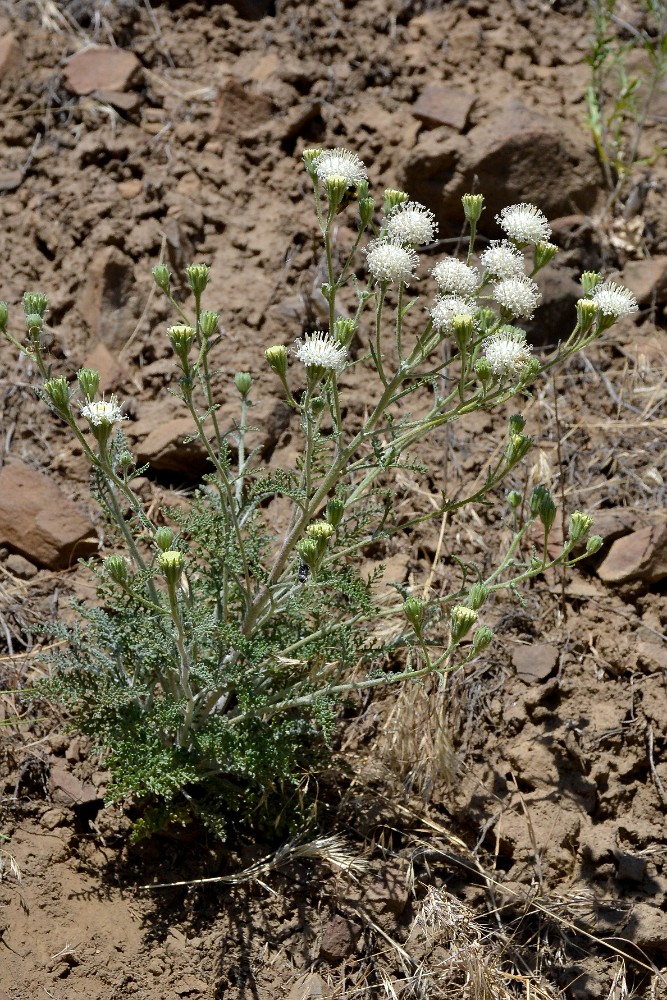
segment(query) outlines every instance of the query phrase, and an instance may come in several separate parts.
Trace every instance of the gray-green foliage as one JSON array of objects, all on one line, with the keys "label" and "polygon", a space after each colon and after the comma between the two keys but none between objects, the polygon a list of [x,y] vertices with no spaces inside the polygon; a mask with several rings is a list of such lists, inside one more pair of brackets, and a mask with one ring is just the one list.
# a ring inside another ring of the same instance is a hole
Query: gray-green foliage
[{"label": "gray-green foliage", "polygon": [[[299,420],[303,452],[295,468],[268,470],[246,445],[255,387],[248,372],[238,372],[229,387],[238,402],[238,419],[225,428],[213,393],[210,360],[222,336],[217,313],[202,308],[210,271],[204,263],[188,267],[189,307],[176,299],[169,270],[160,264],[153,275],[179,319],[167,332],[180,374],[180,399],[207,454],[210,470],[185,509],[164,510],[153,524],[132,486],[139,470],[122,431],[125,417],[116,397],[100,398],[98,373],[82,368],[74,384],[52,375],[42,343],[47,300],[34,292],[24,296],[25,341],[7,331],[7,310],[0,306],[0,325],[6,337],[32,362],[42,379],[39,393],[54,413],[66,422],[91,464],[93,493],[107,514],[112,555],[89,565],[99,584],[99,605],[79,605],[77,626],[55,625],[59,646],[45,688],[71,708],[76,726],[92,737],[113,776],[110,799],[131,795],[158,805],[159,816],[179,816],[182,806],[206,817],[220,834],[225,813],[254,814],[281,808],[280,791],[317,767],[331,735],[338,701],[356,692],[449,672],[482,653],[494,636],[478,619],[493,591],[513,588],[552,565],[582,558],[591,521],[576,511],[559,559],[551,559],[546,545],[557,512],[547,488],[539,487],[527,503],[514,491],[508,509],[513,527],[512,544],[486,579],[468,565],[452,592],[421,599],[404,586],[378,604],[375,586],[380,570],[363,579],[358,568],[362,549],[412,525],[490,498],[531,447],[521,415],[511,417],[505,444],[481,485],[441,503],[431,514],[398,519],[393,503],[392,474],[398,468],[424,473],[419,444],[438,427],[526,394],[533,380],[587,345],[636,304],[628,290],[587,272],[572,332],[548,359],[536,359],[517,320],[531,314],[540,296],[532,276],[554,256],[547,219],[532,205],[509,206],[497,219],[509,239],[489,246],[474,264],[476,228],[484,207],[481,195],[465,195],[462,205],[471,230],[466,261],[446,257],[432,269],[439,292],[419,330],[406,329],[407,288],[420,261],[416,248],[434,237],[433,214],[398,191],[384,192],[384,211],[376,214],[363,163],[346,150],[307,150],[304,159],[313,187],[327,270],[322,292],[329,309],[328,330],[306,333],[291,352],[278,343],[264,354]],[[363,420],[346,421],[343,401],[357,366],[364,366],[376,382]],[[355,245],[342,263],[332,249],[335,220],[352,195],[360,218]],[[366,248],[366,278],[358,275],[357,251],[368,227],[375,238]],[[353,291],[357,308],[346,316],[339,307],[341,289]],[[543,543],[537,551],[526,539],[535,521],[543,525]],[[280,533],[274,525],[277,500],[284,514]],[[596,551],[601,540],[592,538],[587,551]],[[410,414],[411,399],[421,416]]]}]

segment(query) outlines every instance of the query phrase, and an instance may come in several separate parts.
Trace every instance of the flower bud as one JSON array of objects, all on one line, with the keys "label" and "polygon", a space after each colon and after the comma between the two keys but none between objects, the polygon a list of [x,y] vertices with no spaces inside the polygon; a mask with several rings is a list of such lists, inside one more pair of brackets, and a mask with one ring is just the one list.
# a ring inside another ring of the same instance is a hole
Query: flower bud
[{"label": "flower bud", "polygon": [[542,486],[536,486],[532,492],[530,504],[530,513],[532,518],[539,517],[547,532],[548,533],[553,525],[556,514],[556,508],[549,490]]},{"label": "flower bud", "polygon": [[98,372],[90,368],[82,368],[77,373],[77,378],[80,387],[88,403],[93,400],[98,391],[100,382],[100,376]]},{"label": "flower bud", "polygon": [[193,344],[195,333],[192,327],[184,324],[178,324],[168,328],[167,333],[173,349],[180,360],[184,368],[188,368],[188,356]]},{"label": "flower bud", "polygon": [[165,294],[169,295],[170,291],[170,286],[171,274],[168,267],[163,264],[157,264],[152,270],[153,277],[156,284]]},{"label": "flower bud", "polygon": [[191,264],[186,269],[186,276],[188,283],[196,298],[200,298],[208,283],[210,271],[209,265],[203,264]]},{"label": "flower bud", "polygon": [[129,450],[123,450],[118,457],[118,464],[125,473],[134,463],[134,457]]},{"label": "flower bud", "polygon": [[383,202],[382,211],[387,217],[395,208],[409,200],[409,194],[403,191],[392,189],[385,189],[383,196]]},{"label": "flower bud", "polygon": [[496,325],[498,318],[496,312],[489,307],[482,307],[476,311],[475,316],[476,325],[481,334],[485,334],[491,330]]},{"label": "flower bud", "polygon": [[48,299],[43,293],[34,293],[26,292],[23,297],[23,306],[26,317],[32,314],[36,314],[42,319],[48,307]]},{"label": "flower bud", "polygon": [[329,523],[335,528],[340,524],[345,510],[345,505],[343,501],[337,498],[333,498],[328,501],[326,508],[326,516]]},{"label": "flower bud", "polygon": [[324,397],[320,395],[317,395],[310,398],[310,408],[313,415],[317,417],[321,414],[324,409],[326,405],[326,401]]},{"label": "flower bud", "polygon": [[357,328],[356,322],[351,318],[341,317],[334,321],[334,335],[343,347],[348,347],[352,339]]},{"label": "flower bud", "polygon": [[178,584],[183,571],[184,563],[184,558],[183,553],[177,550],[167,550],[161,552],[158,558],[159,565],[167,582],[170,586],[174,586]]},{"label": "flower bud", "polygon": [[30,313],[25,315],[25,322],[27,331],[30,336],[35,336],[39,334],[43,327],[43,317],[38,313]]},{"label": "flower bud", "polygon": [[483,390],[486,391],[488,385],[493,379],[493,373],[489,361],[484,356],[475,362],[474,369],[482,385]]},{"label": "flower bud", "polygon": [[525,418],[519,414],[515,414],[509,418],[509,436],[511,437],[515,434],[520,434],[523,430],[525,426]]},{"label": "flower bud", "polygon": [[323,296],[327,302],[330,302],[331,298],[335,293],[335,286],[327,282],[326,282],[321,285],[321,291]]},{"label": "flower bud", "polygon": [[8,319],[8,306],[4,301],[0,301],[0,331],[5,332],[7,327]]},{"label": "flower bud", "polygon": [[252,384],[252,378],[248,372],[237,372],[234,377],[235,387],[243,398],[247,397],[250,391]]},{"label": "flower bud", "polygon": [[453,333],[460,351],[463,352],[467,344],[472,338],[474,331],[474,321],[472,315],[462,314],[453,316],[452,325]]},{"label": "flower bud", "polygon": [[547,265],[555,256],[560,249],[555,245],[545,241],[539,241],[534,245],[533,264],[533,268],[536,273]]},{"label": "flower bud", "polygon": [[528,359],[521,372],[520,381],[520,386],[526,386],[533,382],[542,370],[541,363],[537,357],[532,356]]},{"label": "flower bud", "polygon": [[478,616],[477,612],[471,608],[461,605],[457,605],[452,610],[450,618],[450,630],[452,643],[456,644],[460,642],[470,630],[477,620]]},{"label": "flower bud", "polygon": [[302,562],[306,564],[313,573],[317,568],[321,554],[320,547],[315,539],[311,538],[305,538],[297,542],[296,548]]},{"label": "flower bud", "polygon": [[576,301],[577,324],[580,329],[584,333],[591,329],[598,315],[598,308],[596,302],[589,298],[583,298]]},{"label": "flower bud", "polygon": [[514,490],[507,493],[506,499],[508,503],[512,510],[516,510],[521,504],[522,500],[521,494]]},{"label": "flower bud", "polygon": [[601,535],[593,535],[588,538],[586,548],[586,555],[592,555],[598,552],[605,542]]},{"label": "flower bud", "polygon": [[318,540],[326,540],[333,534],[334,528],[332,524],[327,521],[320,520],[312,523],[306,529],[309,537]]},{"label": "flower bud", "polygon": [[584,298],[589,298],[598,284],[600,284],[603,280],[601,273],[590,271],[584,271],[580,277],[580,283],[582,287]]},{"label": "flower bud", "polygon": [[375,203],[373,199],[368,197],[359,198],[358,202],[360,219],[360,225],[362,230],[368,226],[373,217],[375,209]]},{"label": "flower bud", "polygon": [[462,201],[465,217],[470,224],[476,223],[480,217],[484,207],[484,196],[480,194],[463,194]]},{"label": "flower bud", "polygon": [[486,649],[494,638],[494,634],[492,630],[486,626],[482,626],[475,630],[472,641],[473,653],[476,655]]},{"label": "flower bud", "polygon": [[280,377],[282,381],[285,381],[287,373],[287,353],[286,348],[282,345],[275,345],[265,350],[265,357],[269,365],[276,374]]},{"label": "flower bud", "polygon": [[489,589],[484,583],[478,582],[471,586],[468,596],[468,604],[473,610],[477,611],[485,602],[489,595]]},{"label": "flower bud", "polygon": [[127,583],[128,577],[128,570],[126,561],[121,555],[112,555],[107,557],[103,561],[103,568],[113,582],[123,585]]},{"label": "flower bud", "polygon": [[313,165],[314,161],[323,153],[323,149],[318,148],[305,149],[302,155],[305,167],[311,177],[315,177],[316,175]]},{"label": "flower bud", "polygon": [[43,388],[53,406],[61,413],[69,413],[69,408],[70,396],[68,383],[63,377],[58,378],[52,378],[45,381]]},{"label": "flower bud", "polygon": [[173,530],[167,526],[161,526],[155,531],[154,540],[156,545],[160,552],[167,552],[170,548],[173,542],[174,536]]},{"label": "flower bud", "polygon": [[325,195],[331,206],[335,208],[340,205],[347,194],[348,190],[348,182],[346,178],[342,176],[333,174],[326,177],[323,186]]},{"label": "flower bud", "polygon": [[569,540],[574,544],[582,540],[589,532],[593,524],[593,516],[582,512],[576,511],[570,515],[569,524]]},{"label": "flower bud", "polygon": [[507,451],[507,459],[512,464],[518,463],[529,451],[532,444],[532,439],[526,435],[520,434],[515,434],[510,437],[509,445]]},{"label": "flower bud", "polygon": [[203,337],[208,340],[214,336],[218,332],[219,320],[219,315],[215,312],[207,310],[201,313],[200,320],[200,329]]},{"label": "flower bud", "polygon": [[403,612],[417,635],[420,636],[422,632],[424,613],[424,602],[417,597],[411,596],[405,600],[403,607]]}]

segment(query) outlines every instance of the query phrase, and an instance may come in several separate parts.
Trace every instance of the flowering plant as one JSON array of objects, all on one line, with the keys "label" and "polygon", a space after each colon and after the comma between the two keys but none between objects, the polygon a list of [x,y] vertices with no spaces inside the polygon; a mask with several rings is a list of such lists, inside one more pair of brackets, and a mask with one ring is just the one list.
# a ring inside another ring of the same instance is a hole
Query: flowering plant
[{"label": "flowering plant", "polygon": [[[92,736],[113,775],[110,798],[133,794],[176,811],[183,805],[221,830],[221,815],[262,803],[313,766],[313,750],[325,746],[334,726],[337,701],[355,692],[445,674],[477,658],[494,638],[479,618],[492,592],[516,586],[557,563],[574,563],[603,544],[589,533],[593,518],[575,510],[558,558],[550,558],[547,542],[557,511],[547,488],[536,487],[526,504],[515,491],[507,496],[513,527],[512,542],[492,573],[426,600],[402,586],[392,603],[377,602],[377,574],[363,578],[356,558],[367,545],[426,519],[421,514],[399,525],[387,486],[394,469],[424,470],[414,456],[420,442],[438,427],[524,395],[534,380],[593,341],[617,319],[637,309],[632,293],[592,272],[584,274],[572,332],[546,360],[536,358],[517,319],[532,316],[540,298],[534,276],[555,254],[546,217],[532,205],[509,206],[496,219],[507,236],[475,256],[476,230],[483,208],[482,195],[463,196],[469,235],[466,259],[444,258],[431,269],[437,294],[419,331],[409,328],[406,288],[417,280],[418,248],[433,241],[437,227],[433,213],[398,190],[385,191],[380,213],[369,193],[366,167],[353,152],[315,149],[304,153],[327,265],[327,329],[303,332],[292,348],[278,343],[264,354],[300,424],[303,448],[298,466],[270,472],[246,446],[254,381],[246,371],[234,375],[240,417],[233,428],[222,427],[212,388],[210,359],[220,338],[217,313],[201,309],[210,271],[203,263],[186,269],[194,307],[189,317],[176,299],[167,267],[154,267],[154,279],[181,318],[167,333],[180,374],[180,398],[207,453],[210,470],[186,509],[167,509],[153,523],[132,485],[139,471],[122,431],[125,416],[116,398],[99,399],[99,373],[87,368],[78,372],[76,385],[50,375],[41,341],[47,300],[36,293],[24,296],[27,338],[23,344],[7,331],[7,308],[0,306],[0,328],[34,364],[43,378],[41,394],[54,413],[68,423],[90,461],[96,495],[108,515],[116,551],[94,566],[102,606],[79,606],[80,624],[54,628],[67,645],[52,656],[53,670],[46,687],[73,709],[76,725]],[[531,448],[522,416],[511,416],[506,446],[478,489],[440,504],[433,517],[479,502],[497,489]],[[362,420],[346,419],[343,398],[359,365],[371,371],[377,389]],[[333,245],[334,221],[353,194],[360,219],[351,253],[337,265]],[[522,544],[536,521],[543,527],[544,545],[522,557]],[[353,265],[367,229],[373,237],[365,249],[365,282]],[[273,528],[277,498],[285,500],[288,512],[279,532]],[[342,289],[353,290],[354,311],[340,309]],[[413,399],[419,416],[405,410]]]}]

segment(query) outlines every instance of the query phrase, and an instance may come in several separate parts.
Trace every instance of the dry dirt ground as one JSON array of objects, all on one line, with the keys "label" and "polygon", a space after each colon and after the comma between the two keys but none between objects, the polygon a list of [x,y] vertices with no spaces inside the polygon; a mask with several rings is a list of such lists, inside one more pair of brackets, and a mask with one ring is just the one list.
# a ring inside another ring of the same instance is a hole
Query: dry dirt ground
[{"label": "dry dirt ground", "polygon": [[[153,509],[201,475],[202,457],[184,447],[182,415],[167,390],[174,373],[164,333],[168,313],[151,291],[150,269],[162,255],[175,272],[196,258],[214,267],[208,306],[219,310],[226,330],[218,358],[222,394],[233,371],[247,369],[264,381],[257,416],[266,461],[290,462],[294,432],[276,382],[263,371],[262,351],[321,323],[321,257],[300,154],[307,145],[347,145],[368,163],[374,190],[403,186],[437,212],[443,241],[460,233],[459,197],[476,178],[489,203],[480,236],[496,237],[492,216],[502,204],[528,198],[548,212],[563,252],[545,284],[543,321],[531,331],[538,349],[556,341],[572,316],[577,271],[601,267],[624,278],[641,300],[641,311],[532,392],[523,409],[536,445],[512,485],[547,483],[570,509],[592,509],[607,549],[580,570],[537,580],[517,601],[497,599],[487,618],[499,637],[486,656],[439,690],[427,686],[365,700],[342,718],[332,770],[320,776],[321,818],[302,843],[335,834],[341,842],[290,853],[246,878],[242,873],[280,846],[257,838],[219,845],[201,836],[128,844],[128,815],[103,804],[106,773],[75,734],[64,735],[56,706],[29,707],[11,692],[0,703],[0,999],[7,1000],[317,997],[625,997],[667,997],[667,544],[665,540],[667,171],[661,161],[637,171],[634,210],[604,215],[606,188],[583,125],[588,22],[584,2],[361,0],[226,4],[2,0],[0,13],[2,296],[16,315],[25,289],[47,292],[54,371],[71,376],[85,361],[101,368],[105,386],[126,400],[130,439],[153,466],[140,488]],[[88,494],[84,457],[33,397],[30,368],[6,344],[0,346],[4,523],[0,567],[0,687],[15,691],[39,677],[36,624],[93,590],[87,573],[75,564],[80,538],[104,530]],[[465,554],[491,567],[507,536],[503,517],[495,508],[472,511],[373,553],[387,564],[387,580],[440,587],[457,571],[453,556]],[[422,510],[480,475],[506,432],[506,415],[479,415],[436,438],[422,457],[433,471],[426,480],[396,479],[397,504]],[[65,552],[52,538],[36,549],[36,528],[72,500],[85,523]],[[657,90],[640,152],[649,156],[667,117],[667,91]],[[229,881],[145,891],[141,885],[219,876]],[[29,500],[11,494],[18,463],[27,479]],[[72,58],[92,44],[124,50],[83,59]],[[340,851],[366,863],[351,873],[337,866]],[[363,379],[352,386],[349,407],[363,407]],[[338,238],[344,248],[354,223],[342,215]],[[621,539],[614,566],[605,565],[612,540]]]}]

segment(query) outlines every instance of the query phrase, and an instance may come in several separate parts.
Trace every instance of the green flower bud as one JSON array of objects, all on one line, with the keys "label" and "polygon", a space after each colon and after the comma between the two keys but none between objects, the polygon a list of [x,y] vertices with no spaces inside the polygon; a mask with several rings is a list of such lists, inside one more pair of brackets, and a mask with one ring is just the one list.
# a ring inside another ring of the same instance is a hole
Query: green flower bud
[{"label": "green flower bud", "polygon": [[486,391],[487,387],[492,381],[494,376],[489,362],[484,356],[475,362],[474,369],[482,385],[483,390]]},{"label": "green flower bud", "polygon": [[320,547],[315,539],[311,538],[306,538],[301,540],[297,543],[296,548],[302,562],[306,564],[314,573],[317,568],[321,553]]},{"label": "green flower bud", "polygon": [[155,531],[154,540],[157,547],[161,552],[166,552],[170,550],[174,537],[174,533],[172,529],[166,526],[161,526]]},{"label": "green flower bud", "polygon": [[357,325],[353,319],[341,317],[335,320],[333,331],[336,338],[344,347],[348,347],[352,339],[357,328]]},{"label": "green flower bud", "polygon": [[173,349],[175,353],[180,360],[184,368],[188,368],[188,356],[194,342],[195,332],[193,328],[184,324],[178,324],[168,328],[167,333]]},{"label": "green flower bud", "polygon": [[594,300],[587,298],[583,298],[578,300],[576,304],[577,324],[580,330],[585,333],[589,331],[593,325],[598,315],[598,307]]},{"label": "green flower bud", "polygon": [[456,644],[460,642],[470,630],[477,620],[478,616],[477,612],[471,608],[461,605],[457,605],[452,610],[450,618],[450,630],[452,643]]},{"label": "green flower bud", "polygon": [[161,552],[158,558],[159,565],[167,582],[170,586],[174,586],[178,584],[182,574],[184,565],[184,558],[183,553],[177,550],[167,550]]},{"label": "green flower bud", "polygon": [[287,373],[287,353],[286,348],[282,345],[275,345],[265,350],[265,357],[269,365],[276,374],[280,377],[282,381],[285,381]]},{"label": "green flower bud", "polygon": [[541,363],[537,357],[532,356],[528,360],[521,371],[520,382],[520,386],[526,386],[533,382],[537,376],[541,373],[542,369]]},{"label": "green flower bud", "polygon": [[26,328],[29,335],[34,336],[38,335],[41,331],[43,327],[43,319],[41,315],[37,313],[29,313],[31,314],[26,314],[25,319]]},{"label": "green flower bud", "polygon": [[507,451],[507,458],[509,463],[514,464],[518,463],[529,451],[532,444],[532,439],[526,435],[520,434],[515,434],[510,437],[509,445]]},{"label": "green flower bud", "polygon": [[48,307],[48,299],[43,293],[34,293],[26,292],[23,297],[23,306],[26,317],[32,314],[36,314],[42,319]]},{"label": "green flower bud", "polygon": [[100,376],[98,372],[89,368],[82,368],[77,373],[77,378],[80,387],[88,403],[93,400],[98,391],[100,382]]},{"label": "green flower bud", "polygon": [[361,200],[369,197],[369,184],[367,179],[360,179],[355,182],[354,186],[357,199]]},{"label": "green flower bud", "polygon": [[123,585],[127,583],[128,577],[128,570],[126,561],[121,555],[112,555],[107,557],[103,561],[103,568],[113,582]]},{"label": "green flower bud", "polygon": [[525,418],[519,414],[516,414],[509,418],[509,433],[510,439],[514,434],[519,434],[524,430],[525,424]]},{"label": "green flower bud", "polygon": [[461,352],[465,349],[465,347],[472,337],[474,333],[474,321],[472,316],[464,314],[453,316],[452,324],[454,336]]},{"label": "green flower bud", "polygon": [[396,207],[408,201],[409,199],[409,194],[403,191],[392,189],[385,189],[383,196],[383,201],[382,210],[384,214],[388,216]]},{"label": "green flower bud", "polygon": [[485,334],[491,330],[496,324],[498,317],[494,310],[488,307],[483,307],[477,310],[476,309],[475,318],[476,324],[481,334]]},{"label": "green flower bud", "polygon": [[208,283],[210,271],[209,265],[203,264],[191,264],[186,269],[186,276],[188,283],[196,298],[200,298]]},{"label": "green flower bud", "polygon": [[569,524],[569,539],[574,545],[582,540],[589,532],[593,524],[593,516],[582,512],[576,511],[570,515]]},{"label": "green flower bud", "polygon": [[510,507],[515,510],[521,505],[522,499],[521,494],[514,490],[507,493],[506,499]]},{"label": "green flower bud", "polygon": [[326,405],[326,401],[324,397],[320,395],[312,396],[310,402],[310,407],[312,412],[314,416],[318,416],[324,409]]},{"label": "green flower bud", "polygon": [[490,593],[488,588],[483,582],[478,582],[471,587],[468,596],[468,604],[473,610],[477,611],[486,601]]},{"label": "green flower bud", "polygon": [[310,148],[305,150],[302,155],[305,167],[310,176],[312,177],[316,176],[313,166],[314,162],[322,153],[324,149],[318,148]]},{"label": "green flower bud", "polygon": [[325,195],[331,206],[335,208],[340,205],[347,194],[348,190],[348,182],[345,177],[338,175],[330,175],[325,178],[323,186]]},{"label": "green flower bud", "polygon": [[335,286],[327,282],[326,282],[321,285],[321,291],[323,296],[327,302],[330,302],[331,298],[335,293]]},{"label": "green flower bud", "polygon": [[326,517],[330,524],[335,528],[340,524],[345,510],[345,505],[341,499],[333,498],[328,501],[326,508]]},{"label": "green flower bud", "polygon": [[548,242],[540,241],[534,245],[533,263],[534,271],[538,271],[545,267],[555,256],[559,250],[557,246]]},{"label": "green flower bud", "polygon": [[539,517],[547,532],[548,533],[553,525],[556,515],[556,508],[549,490],[541,485],[534,488],[531,496],[530,507],[531,518]]},{"label": "green flower bud", "polygon": [[536,556],[533,556],[530,561],[529,565],[531,570],[538,570],[542,568],[544,564],[543,559]]},{"label": "green flower bud", "polygon": [[604,544],[604,539],[599,535],[593,535],[588,538],[586,548],[586,554],[591,555],[597,553]]},{"label": "green flower bud", "polygon": [[360,220],[360,225],[362,230],[366,228],[372,220],[375,210],[375,202],[372,198],[364,197],[358,200]]},{"label": "green flower bud", "polygon": [[60,412],[64,414],[69,412],[70,393],[67,381],[63,378],[52,378],[44,381],[44,390],[54,407]]},{"label": "green flower bud", "polygon": [[312,523],[306,529],[309,537],[318,540],[326,540],[333,534],[334,528],[332,524],[327,521],[320,520]]},{"label": "green flower bud", "polygon": [[480,194],[463,194],[462,201],[465,217],[470,224],[476,223],[480,217],[484,207],[484,196]]},{"label": "green flower bud", "polygon": [[235,387],[243,398],[247,397],[250,391],[252,384],[252,378],[248,372],[237,372],[234,377]]},{"label": "green flower bud", "polygon": [[486,649],[494,638],[494,634],[492,630],[486,626],[482,626],[475,630],[472,641],[473,653],[476,655]]},{"label": "green flower bud", "polygon": [[422,631],[424,616],[425,606],[423,601],[416,597],[410,596],[405,601],[403,605],[403,611],[407,619],[412,626],[416,634],[420,636]]},{"label": "green flower bud", "polygon": [[596,287],[603,281],[603,277],[599,272],[587,271],[581,274],[580,279],[580,283],[582,287],[584,298],[589,298]]},{"label": "green flower bud", "polygon": [[134,463],[134,457],[129,450],[124,450],[118,457],[118,464],[125,473]]},{"label": "green flower bud", "polygon": [[170,286],[171,274],[168,267],[162,263],[153,267],[152,272],[153,277],[156,284],[167,296],[170,292]]},{"label": "green flower bud", "polygon": [[219,315],[212,311],[205,311],[201,313],[200,320],[200,327],[202,335],[207,340],[213,337],[218,332],[219,320]]},{"label": "green flower bud", "polygon": [[7,327],[8,319],[8,306],[4,301],[0,301],[0,331],[5,332]]}]

